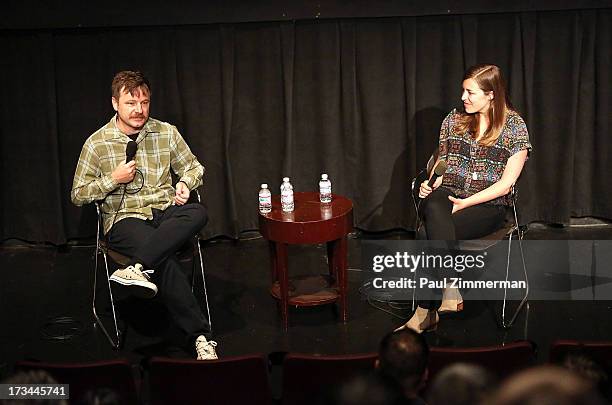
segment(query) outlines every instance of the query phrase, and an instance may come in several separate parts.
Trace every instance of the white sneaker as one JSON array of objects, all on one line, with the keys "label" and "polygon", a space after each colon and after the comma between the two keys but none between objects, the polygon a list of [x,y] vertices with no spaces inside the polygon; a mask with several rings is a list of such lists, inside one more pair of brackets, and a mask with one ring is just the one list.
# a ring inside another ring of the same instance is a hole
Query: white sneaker
[{"label": "white sneaker", "polygon": [[196,339],[195,343],[197,355],[197,360],[214,360],[218,359],[215,347],[217,346],[217,342],[213,341],[208,341],[202,334]]},{"label": "white sneaker", "polygon": [[143,271],[143,266],[137,262],[134,266],[131,265],[123,269],[118,269],[110,276],[110,280],[119,284],[131,287],[129,292],[143,298],[152,298],[156,295],[158,290],[156,285],[150,281],[150,276],[146,273],[152,273],[154,270],[149,270]]}]

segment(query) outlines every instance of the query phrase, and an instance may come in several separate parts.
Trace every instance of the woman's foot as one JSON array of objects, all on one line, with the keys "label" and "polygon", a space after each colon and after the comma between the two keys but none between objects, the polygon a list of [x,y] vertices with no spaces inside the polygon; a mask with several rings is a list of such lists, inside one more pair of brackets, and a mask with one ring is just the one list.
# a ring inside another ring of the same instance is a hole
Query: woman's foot
[{"label": "woman's foot", "polygon": [[425,331],[431,331],[435,330],[439,321],[439,317],[436,310],[431,310],[419,307],[417,307],[416,311],[407,323],[394,330],[396,331],[404,329],[409,328],[420,334]]},{"label": "woman's foot", "polygon": [[442,302],[440,307],[437,312],[441,314],[455,312],[459,312],[463,310],[463,299],[458,289],[457,288],[449,287],[444,290],[443,295]]}]

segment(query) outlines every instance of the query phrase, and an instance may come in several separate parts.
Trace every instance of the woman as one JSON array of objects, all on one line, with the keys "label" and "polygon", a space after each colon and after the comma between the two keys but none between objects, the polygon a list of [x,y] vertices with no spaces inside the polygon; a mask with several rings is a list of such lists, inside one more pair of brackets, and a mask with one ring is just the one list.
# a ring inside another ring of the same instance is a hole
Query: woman
[{"label": "woman", "polygon": [[[500,69],[496,65],[480,64],[469,68],[464,77],[462,97],[464,112],[451,111],[443,121],[440,132],[438,161],[443,160],[448,164],[445,174],[437,179],[431,188],[425,180],[419,187],[419,197],[423,199],[419,207],[428,240],[464,240],[478,238],[493,232],[504,225],[506,207],[512,204],[508,194],[520,175],[531,148],[527,129],[523,120],[513,108],[508,97]],[[421,301],[411,319],[399,329],[407,327],[420,333],[426,330],[432,330],[439,321],[438,312],[455,312],[463,309],[463,301],[457,289],[445,289],[442,301]]]}]

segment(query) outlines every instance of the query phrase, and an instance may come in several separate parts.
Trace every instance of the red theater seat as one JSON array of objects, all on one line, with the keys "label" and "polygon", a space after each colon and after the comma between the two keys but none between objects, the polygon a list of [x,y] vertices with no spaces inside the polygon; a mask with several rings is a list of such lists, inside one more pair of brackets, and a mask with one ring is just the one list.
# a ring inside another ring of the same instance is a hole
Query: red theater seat
[{"label": "red theater seat", "polygon": [[433,379],[438,372],[448,365],[459,362],[479,365],[484,367],[501,378],[503,378],[515,372],[528,367],[534,364],[536,352],[534,343],[527,341],[519,341],[500,346],[477,347],[467,348],[450,348],[432,347],[430,350],[430,356],[428,365],[429,371],[429,380]]},{"label": "red theater seat", "polygon": [[247,355],[208,361],[202,361],[186,359],[172,359],[155,357],[150,360],[148,367],[149,374],[150,400],[152,404],[208,404],[212,405],[241,404],[266,405],[271,404],[271,397],[268,376],[267,359],[262,355]]},{"label": "red theater seat", "polygon": [[377,353],[341,355],[317,355],[295,354],[290,353],[284,358],[283,365],[282,403],[289,405],[311,404],[321,394],[322,390],[343,382],[359,373],[366,373],[374,370],[376,360],[378,356]]},{"label": "red theater seat", "polygon": [[117,359],[83,363],[50,363],[23,361],[15,363],[15,369],[24,371],[35,370],[43,370],[50,374],[58,383],[69,384],[69,392],[71,403],[78,401],[88,391],[99,391],[103,389],[108,389],[117,394],[119,404],[133,404],[138,403],[137,390],[132,367],[127,360]]},{"label": "red theater seat", "polygon": [[583,354],[590,357],[607,370],[612,370],[612,341],[602,342],[583,342],[575,340],[557,340],[551,344],[549,355],[549,361],[552,363],[561,363],[568,354]]}]

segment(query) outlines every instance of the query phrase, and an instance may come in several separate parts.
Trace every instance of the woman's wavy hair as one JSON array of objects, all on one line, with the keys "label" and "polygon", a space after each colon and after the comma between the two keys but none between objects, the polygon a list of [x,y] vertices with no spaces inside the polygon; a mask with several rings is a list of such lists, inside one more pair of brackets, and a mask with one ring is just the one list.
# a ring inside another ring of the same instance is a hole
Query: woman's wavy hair
[{"label": "woman's wavy hair", "polygon": [[[513,110],[513,108],[506,90],[506,85],[499,67],[491,64],[479,64],[471,67],[466,71],[463,80],[474,79],[480,88],[487,94],[493,91],[494,97],[489,107],[488,116],[489,125],[479,143],[488,146],[492,145],[497,141],[502,130],[509,110]],[[469,132],[475,140],[478,135],[480,114],[470,114],[463,112],[458,120],[456,130],[459,133]]]}]

